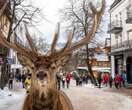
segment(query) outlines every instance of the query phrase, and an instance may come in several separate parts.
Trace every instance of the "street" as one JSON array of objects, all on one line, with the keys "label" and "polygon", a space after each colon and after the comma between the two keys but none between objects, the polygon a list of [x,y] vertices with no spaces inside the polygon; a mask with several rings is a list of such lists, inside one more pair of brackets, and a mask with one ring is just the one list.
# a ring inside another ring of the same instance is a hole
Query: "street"
[{"label": "street", "polygon": [[[114,92],[110,92],[106,90],[108,88],[104,88],[100,89],[94,87],[90,84],[86,86],[86,85],[81,86],[83,87],[76,87],[74,81],[72,81],[72,83],[69,89],[65,88],[64,90],[65,92],[69,97],[72,102],[73,106],[74,106],[74,110],[107,110],[131,110],[132,108],[132,99],[128,96]],[[0,108],[0,110],[21,110],[21,108],[25,95],[24,91],[21,91],[22,94],[21,97],[17,98],[16,101],[11,101],[8,105],[10,106],[6,107]],[[21,95],[18,93],[17,93],[17,94]]]}]

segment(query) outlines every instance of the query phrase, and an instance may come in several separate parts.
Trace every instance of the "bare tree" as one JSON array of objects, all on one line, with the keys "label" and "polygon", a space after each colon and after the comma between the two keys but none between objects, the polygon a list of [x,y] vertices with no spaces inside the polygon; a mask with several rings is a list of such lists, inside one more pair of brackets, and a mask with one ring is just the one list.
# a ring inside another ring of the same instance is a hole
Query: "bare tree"
[{"label": "bare tree", "polygon": [[[40,13],[40,9],[35,7],[32,5],[27,4],[26,5],[25,0],[6,0],[4,1],[5,5],[6,3],[8,4],[4,7],[3,5],[3,13],[5,9],[6,10],[10,10],[7,12],[10,12],[5,14],[8,15],[10,20],[9,31],[8,30],[7,41],[10,42],[11,42],[11,39],[14,39],[14,35],[12,34],[16,33],[16,30],[20,30],[19,33],[21,32],[23,24],[24,23],[31,25],[33,25],[38,22],[39,22],[40,18],[41,18]],[[0,80],[1,84],[0,83],[2,90],[3,88],[8,81],[8,75],[10,70],[10,66],[9,65],[7,69],[7,56],[9,53],[9,49],[6,48],[4,54],[4,59],[3,57],[4,65],[3,63],[2,67],[1,82]],[[2,0],[1,2],[3,2]]]},{"label": "bare tree", "polygon": [[[75,29],[75,36],[78,37],[87,37],[87,36],[89,32],[89,30],[91,30],[93,22],[93,17],[91,13],[91,7],[92,9],[95,13],[96,13],[98,9],[100,6],[100,4],[96,4],[96,6],[97,10],[94,8],[90,6],[93,6],[89,4],[91,4],[91,1],[89,0],[69,0],[67,5],[64,8],[61,13],[63,13],[63,18],[64,16],[63,20],[66,20],[69,28],[74,27]],[[87,43],[86,46],[86,57],[87,55],[86,62],[87,66],[91,76],[91,78],[94,84],[97,85],[91,66],[89,62],[89,48]],[[91,37],[92,38],[88,38],[91,40],[93,39],[95,35]]]},{"label": "bare tree", "polygon": [[87,44],[93,37],[100,23],[104,9],[105,4],[105,0],[103,0],[101,9],[97,11],[92,4],[91,6],[90,4],[91,10],[91,15],[93,19],[92,25],[90,30],[88,31],[87,32],[87,36],[84,37],[78,41],[73,43],[72,41],[73,39],[74,32],[70,32],[68,35],[68,38],[66,43],[64,47],[59,49],[55,48],[58,40],[59,32],[59,26],[53,37],[53,39],[50,50],[45,54],[41,54],[37,52],[36,48],[33,44],[33,42],[27,28],[26,29],[26,37],[30,48],[27,48],[20,46],[17,42],[11,43],[5,39],[5,38],[0,29],[0,44],[8,48],[12,48],[16,51],[18,52],[18,56],[19,60],[23,66],[30,68],[32,74],[31,77],[31,89],[24,102],[23,109],[21,110],[51,110],[49,109],[56,110],[73,110],[72,104],[71,103],[67,96],[61,91],[57,90],[56,85],[56,76],[57,72],[61,69],[64,64],[66,64],[73,52],[75,50]]},{"label": "bare tree", "polygon": [[42,37],[33,37],[32,40],[33,38],[33,42],[35,46],[39,53],[46,53],[50,47],[50,45],[48,44],[46,39]]}]

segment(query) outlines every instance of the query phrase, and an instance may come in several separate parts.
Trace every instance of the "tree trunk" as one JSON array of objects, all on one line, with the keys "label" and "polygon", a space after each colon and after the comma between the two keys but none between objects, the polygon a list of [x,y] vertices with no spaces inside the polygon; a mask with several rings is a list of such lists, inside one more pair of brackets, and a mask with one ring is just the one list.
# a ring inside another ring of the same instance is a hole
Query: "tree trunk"
[{"label": "tree trunk", "polygon": [[[11,50],[6,48],[4,49],[5,51],[3,53],[3,60],[4,62],[2,66],[2,72],[1,70],[2,74],[1,72],[0,85],[1,89],[3,89],[8,82],[8,79],[10,78],[8,78],[11,66],[12,65],[8,65],[7,62],[7,57],[9,53],[9,50]],[[8,33],[7,37],[7,41],[10,42],[12,33],[12,29],[14,21],[15,15],[16,2],[14,0],[13,5],[12,15],[11,19]]]},{"label": "tree trunk", "polygon": [[91,77],[91,81],[96,87],[97,85],[97,83],[93,73],[91,65],[89,61],[89,56],[88,43],[86,46],[86,53],[87,55],[86,62],[88,69],[89,72]]},{"label": "tree trunk", "polygon": [[3,63],[1,68],[1,72],[0,83],[0,88],[3,89],[4,89],[4,88],[8,82],[8,77],[9,79],[8,75],[9,76],[10,67],[7,63],[7,56],[9,49],[5,48],[3,54],[4,52],[3,57]]}]

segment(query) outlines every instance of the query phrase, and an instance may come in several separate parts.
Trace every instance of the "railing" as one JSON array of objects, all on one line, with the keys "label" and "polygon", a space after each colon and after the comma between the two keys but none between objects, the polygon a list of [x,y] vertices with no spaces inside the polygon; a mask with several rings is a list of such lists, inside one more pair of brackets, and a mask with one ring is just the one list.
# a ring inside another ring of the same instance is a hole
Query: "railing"
[{"label": "railing", "polygon": [[111,50],[120,49],[118,48],[128,49],[132,48],[132,40],[127,41],[129,40],[125,41],[121,43],[119,43],[115,45],[111,46]]},{"label": "railing", "polygon": [[108,24],[108,32],[112,32],[115,33],[121,30],[122,30],[122,21],[120,20],[116,20],[112,21],[112,22]]}]

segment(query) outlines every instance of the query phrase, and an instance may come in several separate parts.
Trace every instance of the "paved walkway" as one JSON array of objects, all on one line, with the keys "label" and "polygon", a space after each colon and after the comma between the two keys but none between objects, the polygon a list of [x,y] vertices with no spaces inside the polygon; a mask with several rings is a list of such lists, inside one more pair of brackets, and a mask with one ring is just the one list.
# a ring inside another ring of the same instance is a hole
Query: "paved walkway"
[{"label": "paved walkway", "polygon": [[[112,89],[104,88],[100,89],[92,87],[94,86],[89,85],[80,87],[76,87],[73,81],[72,84],[69,89],[67,89],[65,88],[64,90],[69,97],[74,107],[74,110],[132,110],[132,98],[127,95],[122,94],[120,91],[124,90],[123,89],[121,90]],[[1,110],[21,110],[21,108],[24,98],[24,94],[23,97],[19,97],[21,98],[16,100],[18,100],[17,103],[15,102],[7,108],[3,109],[0,109]],[[129,92],[131,91],[132,93],[132,90],[129,90]],[[118,91],[119,92],[121,93],[119,95]],[[128,90],[124,89],[125,90],[127,91]]]}]

